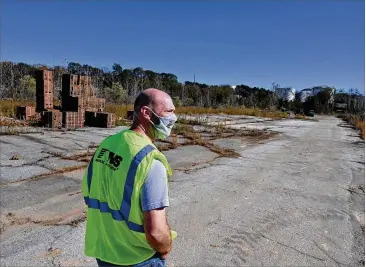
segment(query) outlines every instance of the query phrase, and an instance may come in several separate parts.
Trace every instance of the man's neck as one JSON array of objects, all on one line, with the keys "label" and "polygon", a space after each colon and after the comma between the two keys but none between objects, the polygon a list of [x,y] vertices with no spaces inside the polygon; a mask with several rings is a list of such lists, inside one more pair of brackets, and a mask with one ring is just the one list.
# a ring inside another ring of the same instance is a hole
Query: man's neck
[{"label": "man's neck", "polygon": [[139,124],[133,124],[130,129],[131,130],[147,138],[151,141],[152,141],[150,137],[146,134],[146,128]]}]

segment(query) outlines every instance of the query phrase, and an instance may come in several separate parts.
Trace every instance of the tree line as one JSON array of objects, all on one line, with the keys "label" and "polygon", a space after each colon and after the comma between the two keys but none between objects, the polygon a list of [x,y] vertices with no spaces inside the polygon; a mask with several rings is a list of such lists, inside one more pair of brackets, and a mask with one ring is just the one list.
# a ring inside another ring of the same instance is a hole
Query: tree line
[{"label": "tree line", "polygon": [[[159,73],[139,67],[128,69],[115,62],[111,69],[94,67],[89,65],[72,62],[68,63],[66,67],[58,66],[49,67],[41,64],[30,65],[22,62],[18,63],[3,61],[0,65],[1,72],[0,93],[0,98],[25,99],[35,99],[36,84],[34,79],[36,70],[42,68],[53,70],[54,78],[55,98],[60,100],[60,93],[62,85],[61,79],[63,74],[70,74],[87,75],[92,77],[92,83],[97,95],[106,99],[108,103],[123,104],[132,104],[136,96],[144,89],[153,87],[163,90],[170,94],[177,106],[219,107],[226,106],[241,106],[265,109],[275,109],[284,108],[299,111],[306,109],[312,109],[320,113],[330,113],[333,109],[333,104],[329,102],[330,94],[326,91],[308,99],[305,103],[299,102],[298,93],[295,101],[288,103],[277,98],[274,91],[280,85],[273,83],[271,89],[252,87],[245,85],[238,85],[235,89],[228,85],[210,85],[191,81],[179,82],[177,75],[170,73]],[[336,100],[347,102],[352,110],[358,110],[363,106],[353,100],[361,95],[354,90],[347,92],[342,91],[335,95]]]}]

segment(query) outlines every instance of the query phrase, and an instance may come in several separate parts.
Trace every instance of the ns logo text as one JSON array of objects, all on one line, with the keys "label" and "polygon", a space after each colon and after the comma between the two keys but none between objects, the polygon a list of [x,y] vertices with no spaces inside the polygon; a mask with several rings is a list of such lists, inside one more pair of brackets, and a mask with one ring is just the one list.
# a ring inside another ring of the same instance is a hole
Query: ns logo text
[{"label": "ns logo text", "polygon": [[[95,161],[103,164],[107,166],[114,171],[117,170],[121,163],[123,159],[122,156],[118,155],[115,153],[107,149],[103,148],[102,148],[98,155]],[[103,157],[106,155],[107,155],[107,157]]]}]

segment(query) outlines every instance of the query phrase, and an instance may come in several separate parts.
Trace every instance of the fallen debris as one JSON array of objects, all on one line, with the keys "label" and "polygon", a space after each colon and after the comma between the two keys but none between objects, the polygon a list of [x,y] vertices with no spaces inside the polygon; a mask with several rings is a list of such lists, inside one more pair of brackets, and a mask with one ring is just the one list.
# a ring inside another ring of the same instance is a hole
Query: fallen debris
[{"label": "fallen debris", "polygon": [[25,121],[18,120],[13,118],[2,116],[0,116],[0,126],[29,126],[29,123]]},{"label": "fallen debris", "polygon": [[20,160],[21,158],[20,154],[16,153],[9,159],[12,160]]}]

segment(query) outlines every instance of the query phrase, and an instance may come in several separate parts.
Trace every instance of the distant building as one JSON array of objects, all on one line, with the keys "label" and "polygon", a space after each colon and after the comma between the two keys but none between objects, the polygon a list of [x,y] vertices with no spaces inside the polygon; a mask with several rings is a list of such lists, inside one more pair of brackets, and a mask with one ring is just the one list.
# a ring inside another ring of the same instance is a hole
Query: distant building
[{"label": "distant building", "polygon": [[309,97],[314,96],[315,96],[321,92],[328,89],[331,89],[330,102],[333,103],[334,101],[334,97],[335,89],[332,88],[328,86],[322,85],[324,86],[316,86],[311,88],[303,89],[300,93],[300,99],[302,103],[306,101]]},{"label": "distant building", "polygon": [[275,91],[276,96],[280,99],[290,101],[294,101],[295,99],[296,89],[291,87],[287,88],[276,88]]},{"label": "distant building", "polygon": [[347,108],[347,103],[336,103],[334,107],[336,110],[346,110]]},{"label": "distant building", "polygon": [[306,101],[309,97],[313,96],[313,90],[309,88],[310,89],[303,89],[300,93],[300,100],[302,103]]}]

